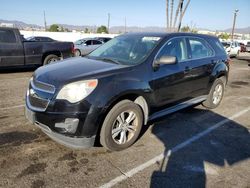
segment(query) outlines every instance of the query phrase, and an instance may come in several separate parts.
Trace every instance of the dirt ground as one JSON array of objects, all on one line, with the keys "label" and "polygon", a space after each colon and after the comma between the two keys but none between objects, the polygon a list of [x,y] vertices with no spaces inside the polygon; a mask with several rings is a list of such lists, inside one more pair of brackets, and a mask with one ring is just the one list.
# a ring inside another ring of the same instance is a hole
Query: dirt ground
[{"label": "dirt ground", "polygon": [[250,67],[247,61],[233,59],[230,70],[230,79],[221,105],[216,110],[207,110],[201,106],[186,109],[163,118],[144,128],[145,132],[133,146],[126,150],[119,152],[109,152],[100,146],[83,150],[72,150],[58,144],[50,139],[38,128],[28,122],[24,115],[24,99],[27,86],[33,70],[12,71],[0,73],[0,187],[30,187],[34,188],[43,187],[108,187],[112,186],[117,187],[243,187],[250,187]]}]

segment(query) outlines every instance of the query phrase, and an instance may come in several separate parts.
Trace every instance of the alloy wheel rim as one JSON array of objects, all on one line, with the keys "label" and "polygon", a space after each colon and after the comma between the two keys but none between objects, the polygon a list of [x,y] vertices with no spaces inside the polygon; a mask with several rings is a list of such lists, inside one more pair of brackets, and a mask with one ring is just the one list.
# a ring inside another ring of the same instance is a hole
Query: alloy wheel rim
[{"label": "alloy wheel rim", "polygon": [[79,50],[76,50],[75,54],[76,56],[80,56],[80,54]]},{"label": "alloy wheel rim", "polygon": [[221,84],[220,84],[216,85],[216,86],[213,93],[213,104],[217,105],[221,100],[222,98],[223,88]]},{"label": "alloy wheel rim", "polygon": [[59,59],[55,58],[52,58],[47,62],[50,63],[55,62]]},{"label": "alloy wheel rim", "polygon": [[126,144],[128,142],[133,138],[137,129],[138,125],[138,119],[134,111],[129,110],[131,111],[125,111],[119,114],[113,124],[111,135],[112,133],[112,138],[114,141],[116,143],[120,145]]}]

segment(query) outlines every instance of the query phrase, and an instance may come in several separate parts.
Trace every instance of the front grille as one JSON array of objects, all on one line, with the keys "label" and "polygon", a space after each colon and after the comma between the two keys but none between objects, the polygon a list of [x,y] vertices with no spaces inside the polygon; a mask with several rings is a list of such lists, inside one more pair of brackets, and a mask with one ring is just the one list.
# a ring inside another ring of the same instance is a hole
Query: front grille
[{"label": "front grille", "polygon": [[34,108],[33,109],[41,111],[45,111],[49,103],[49,100],[47,99],[43,99],[39,97],[36,95],[30,95],[28,96],[30,105]]},{"label": "front grille", "polygon": [[44,98],[38,95],[38,92],[41,96],[41,92],[47,94],[45,93],[50,94],[50,95],[55,93],[55,87],[52,85],[38,81],[34,80],[31,80],[29,89],[27,95],[27,104],[31,110],[38,111],[42,112],[46,110],[48,106],[50,101],[48,98]]}]

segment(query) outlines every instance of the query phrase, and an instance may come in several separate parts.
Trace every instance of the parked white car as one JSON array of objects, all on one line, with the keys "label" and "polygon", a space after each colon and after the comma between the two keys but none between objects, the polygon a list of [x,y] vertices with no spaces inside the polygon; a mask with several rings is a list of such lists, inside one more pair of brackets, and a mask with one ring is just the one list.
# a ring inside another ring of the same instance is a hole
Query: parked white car
[{"label": "parked white car", "polygon": [[231,42],[222,42],[223,45],[225,50],[230,57],[238,57],[241,49],[240,45],[237,41],[233,41]]},{"label": "parked white car", "polygon": [[250,52],[250,42],[247,42],[246,48],[246,52]]},{"label": "parked white car", "polygon": [[97,48],[104,43],[105,42],[103,42],[99,40],[88,38],[84,38],[86,39],[81,39],[76,41],[75,43],[74,41],[75,52],[75,56],[82,56],[87,55],[93,51]]}]

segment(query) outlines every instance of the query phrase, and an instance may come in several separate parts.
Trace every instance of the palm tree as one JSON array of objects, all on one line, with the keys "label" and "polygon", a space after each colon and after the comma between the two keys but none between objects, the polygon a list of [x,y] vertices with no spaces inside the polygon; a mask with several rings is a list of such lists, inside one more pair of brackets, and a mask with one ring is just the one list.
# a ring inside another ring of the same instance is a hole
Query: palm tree
[{"label": "palm tree", "polygon": [[169,0],[166,0],[166,18],[167,24],[166,29],[168,32],[169,28],[169,9],[168,11],[169,4]]},{"label": "palm tree", "polygon": [[178,31],[180,31],[182,20],[184,16],[188,6],[190,2],[190,0],[188,0],[188,1],[184,9],[184,11],[182,11],[183,3],[184,0],[182,0],[182,3],[180,9],[180,17],[179,22]]},{"label": "palm tree", "polygon": [[172,27],[172,22],[173,12],[174,0],[172,0],[171,3],[171,7],[170,20],[170,32],[172,30],[173,26]]},{"label": "palm tree", "polygon": [[179,0],[178,7],[177,7],[174,20],[173,27],[175,30],[175,24],[176,26],[177,19],[179,15],[179,12],[182,0]]}]

